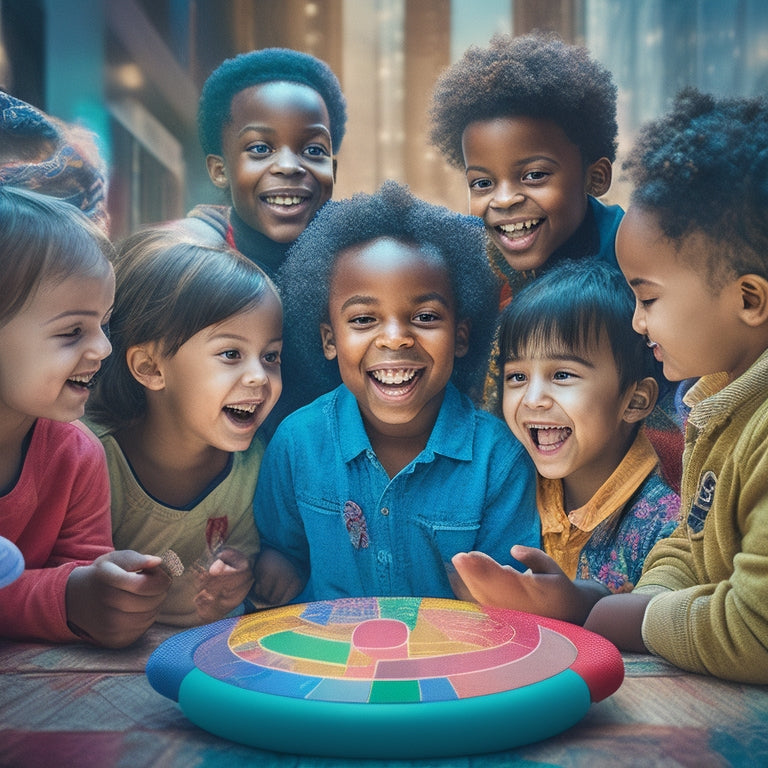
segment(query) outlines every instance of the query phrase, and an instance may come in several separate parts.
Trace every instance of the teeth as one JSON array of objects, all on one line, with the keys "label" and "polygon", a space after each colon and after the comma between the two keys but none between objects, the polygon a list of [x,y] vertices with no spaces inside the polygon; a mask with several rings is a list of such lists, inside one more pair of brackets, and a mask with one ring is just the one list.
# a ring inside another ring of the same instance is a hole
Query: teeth
[{"label": "teeth", "polygon": [[509,233],[521,231],[524,229],[530,229],[534,226],[540,223],[541,219],[537,218],[514,224],[504,224],[499,227],[503,232]]},{"label": "teeth", "polygon": [[528,427],[535,444],[540,447],[555,446],[563,442],[569,437],[572,432],[571,428],[563,426],[541,425],[530,424]]},{"label": "teeth", "polygon": [[286,206],[297,205],[301,203],[304,198],[297,196],[289,196],[279,195],[277,196],[268,196],[265,198],[267,203],[277,205]]},{"label": "teeth", "polygon": [[88,387],[92,385],[95,373],[83,375],[75,375],[69,378],[68,381],[86,387]]},{"label": "teeth", "polygon": [[230,405],[225,407],[229,410],[245,414],[253,414],[257,408],[257,404],[253,404],[249,405]]},{"label": "teeth", "polygon": [[412,380],[416,375],[417,371],[414,369],[391,369],[387,370],[375,370],[371,372],[372,377],[381,383],[390,385],[393,384],[400,384]]}]

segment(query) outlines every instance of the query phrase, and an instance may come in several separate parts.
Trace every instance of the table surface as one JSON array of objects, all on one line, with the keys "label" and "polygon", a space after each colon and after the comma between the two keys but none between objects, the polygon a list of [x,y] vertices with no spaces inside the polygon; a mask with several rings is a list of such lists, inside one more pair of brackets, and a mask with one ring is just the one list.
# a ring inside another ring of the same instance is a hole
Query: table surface
[{"label": "table surface", "polygon": [[502,766],[586,766],[590,768],[654,766],[696,768],[723,766],[768,766],[768,687],[735,684],[682,672],[653,656],[625,655],[626,677],[618,692],[594,705],[577,725],[554,738],[505,752],[456,758],[420,760],[352,760],[300,756],[263,751],[233,743],[207,733],[188,721],[174,702],[156,693],[148,683],[143,670],[150,652],[175,630],[157,625],[132,647],[117,651],[85,646],[0,642],[0,768],[126,768],[220,766],[231,768],[256,765],[262,768],[328,768],[338,766],[468,768],[496,768]]}]

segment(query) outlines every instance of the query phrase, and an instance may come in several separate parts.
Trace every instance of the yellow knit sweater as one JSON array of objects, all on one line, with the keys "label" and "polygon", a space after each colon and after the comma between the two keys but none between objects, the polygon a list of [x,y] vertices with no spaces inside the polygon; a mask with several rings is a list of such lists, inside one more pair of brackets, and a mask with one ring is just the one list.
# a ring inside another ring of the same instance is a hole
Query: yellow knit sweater
[{"label": "yellow knit sweater", "polygon": [[686,402],[693,406],[687,428],[681,495],[681,524],[672,536],[658,542],[647,558],[636,592],[658,592],[647,607],[642,630],[645,644],[652,651],[684,669],[742,682],[768,684],[768,351],[743,375],[728,385],[723,374],[703,377],[687,395]]}]

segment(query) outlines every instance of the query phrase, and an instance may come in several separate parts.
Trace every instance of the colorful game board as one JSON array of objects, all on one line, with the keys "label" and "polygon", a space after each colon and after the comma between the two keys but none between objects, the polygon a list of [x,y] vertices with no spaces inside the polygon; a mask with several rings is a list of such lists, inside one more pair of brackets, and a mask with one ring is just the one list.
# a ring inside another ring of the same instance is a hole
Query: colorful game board
[{"label": "colorful game board", "polygon": [[149,683],[160,693],[178,702],[187,717],[203,729],[237,742],[281,752],[349,757],[408,758],[471,754],[498,751],[547,738],[577,723],[593,703],[613,693],[623,681],[623,662],[617,649],[604,639],[577,626],[518,612],[484,607],[460,601],[425,598],[353,598],[288,606],[188,630],[170,638],[153,653],[146,666]]}]

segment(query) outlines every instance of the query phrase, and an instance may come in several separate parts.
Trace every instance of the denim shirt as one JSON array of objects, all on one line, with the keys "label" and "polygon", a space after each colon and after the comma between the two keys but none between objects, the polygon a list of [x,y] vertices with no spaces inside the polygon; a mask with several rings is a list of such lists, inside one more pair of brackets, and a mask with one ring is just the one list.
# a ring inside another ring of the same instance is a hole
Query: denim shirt
[{"label": "denim shirt", "polygon": [[450,383],[426,448],[391,480],[371,447],[356,401],[344,384],[283,420],[265,452],[254,500],[255,521],[264,545],[279,550],[310,578],[301,600],[321,600],[349,596],[412,596],[453,597],[447,574],[452,556],[460,551],[481,550],[502,563],[522,567],[508,553],[514,543],[540,547],[540,525],[535,500],[535,469],[527,454],[502,421],[477,408]]}]

